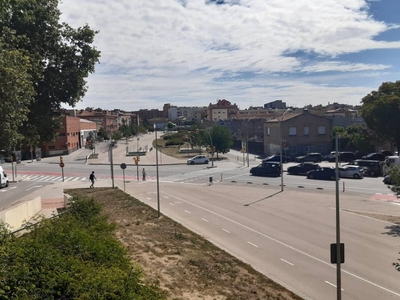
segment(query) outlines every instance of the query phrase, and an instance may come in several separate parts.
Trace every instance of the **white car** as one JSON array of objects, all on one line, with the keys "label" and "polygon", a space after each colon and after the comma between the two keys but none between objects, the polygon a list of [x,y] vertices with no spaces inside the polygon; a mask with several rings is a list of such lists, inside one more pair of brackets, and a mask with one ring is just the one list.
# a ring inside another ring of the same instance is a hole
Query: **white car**
[{"label": "white car", "polygon": [[362,179],[363,177],[363,173],[360,167],[359,166],[351,165],[346,165],[339,168],[339,177],[343,178],[347,178]]},{"label": "white car", "polygon": [[209,160],[207,156],[203,155],[198,155],[194,157],[187,160],[187,164],[208,164]]}]

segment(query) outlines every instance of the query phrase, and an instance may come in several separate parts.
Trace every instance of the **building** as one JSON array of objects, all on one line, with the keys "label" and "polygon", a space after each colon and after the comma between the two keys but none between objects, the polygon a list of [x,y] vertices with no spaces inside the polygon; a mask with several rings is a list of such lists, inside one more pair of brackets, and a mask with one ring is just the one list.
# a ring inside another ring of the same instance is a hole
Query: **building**
[{"label": "building", "polygon": [[54,142],[50,142],[44,143],[41,150],[43,156],[47,156],[64,155],[69,154],[78,149],[86,146],[86,140],[88,136],[92,133],[93,137],[96,138],[96,123],[86,120],[81,120],[80,118],[71,116],[60,116],[61,127],[58,131],[58,138]]},{"label": "building", "polygon": [[264,108],[267,109],[286,109],[286,102],[284,102],[281,100],[275,100],[275,101],[264,104]]},{"label": "building", "polygon": [[78,117],[84,119],[94,122],[97,124],[97,131],[101,130],[99,129],[103,127],[110,136],[114,133],[118,131],[119,126],[118,125],[118,115],[117,113],[113,113],[109,111],[105,111],[98,109],[96,110],[90,110],[92,111],[82,110],[76,114]]},{"label": "building", "polygon": [[301,112],[285,113],[283,116],[264,122],[264,150],[266,155],[279,154],[280,152],[280,143],[282,138],[284,154],[293,157],[307,153],[316,152],[327,154],[332,150],[332,119],[311,113],[306,109]]},{"label": "building", "polygon": [[207,109],[208,115],[208,120],[215,122],[224,121],[233,118],[238,112],[238,108],[236,104],[230,104],[232,103],[227,100],[223,99],[218,101],[215,105],[210,103]]},{"label": "building", "polygon": [[164,111],[161,111],[157,109],[149,109],[151,110],[145,109],[140,109],[139,111],[133,112],[139,117],[141,121],[147,120],[155,118],[166,118],[165,114],[164,116]]},{"label": "building", "polygon": [[174,121],[178,123],[184,121],[199,121],[203,119],[207,114],[207,107],[185,107],[169,106],[168,113],[167,115],[169,120],[170,120]]}]

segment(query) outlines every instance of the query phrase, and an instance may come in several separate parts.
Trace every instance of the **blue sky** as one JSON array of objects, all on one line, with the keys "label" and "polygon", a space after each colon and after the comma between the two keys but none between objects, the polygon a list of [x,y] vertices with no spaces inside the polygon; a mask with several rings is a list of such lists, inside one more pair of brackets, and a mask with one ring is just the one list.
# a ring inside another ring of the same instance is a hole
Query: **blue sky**
[{"label": "blue sky", "polygon": [[293,106],[299,107],[337,102],[346,104],[359,105],[362,97],[379,87],[382,82],[400,80],[400,0],[296,0],[291,1],[275,0],[113,0],[68,0],[61,3],[62,20],[75,27],[89,24],[92,29],[100,31],[95,40],[95,45],[102,53],[100,63],[88,79],[89,91],[76,108],[95,107],[130,110],[161,108],[165,102],[180,106],[205,106],[223,98],[235,103],[242,109],[280,99]]}]

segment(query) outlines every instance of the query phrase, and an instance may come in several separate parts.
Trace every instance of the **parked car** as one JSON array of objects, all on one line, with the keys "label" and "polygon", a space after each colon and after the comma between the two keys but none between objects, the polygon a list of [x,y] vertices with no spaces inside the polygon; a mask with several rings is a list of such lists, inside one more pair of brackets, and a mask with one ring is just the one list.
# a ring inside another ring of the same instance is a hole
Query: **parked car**
[{"label": "parked car", "polygon": [[364,176],[373,176],[371,177],[379,176],[382,174],[380,164],[380,162],[376,160],[368,160],[358,159],[354,161],[349,163],[348,165],[354,165],[359,166],[362,171]]},{"label": "parked car", "polygon": [[314,170],[319,168],[321,167],[317,164],[309,162],[304,162],[306,163],[302,163],[295,166],[292,166],[287,169],[287,173],[291,175],[306,175],[308,171]]},{"label": "parked car", "polygon": [[363,176],[363,171],[359,166],[351,165],[346,165],[344,166],[339,168],[339,177],[344,178],[348,178],[361,179],[365,176]]},{"label": "parked car", "polygon": [[324,167],[322,168],[318,168],[318,169],[307,172],[307,178],[310,179],[314,179],[331,180],[335,180],[336,178],[336,173],[334,168]]},{"label": "parked car", "polygon": [[[356,155],[352,152],[348,152],[342,151],[344,152],[339,152],[338,159],[339,162],[350,162],[356,160]],[[331,154],[326,157],[326,160],[329,162],[335,162],[336,160],[336,152],[332,150]]]},{"label": "parked car", "polygon": [[362,157],[362,159],[367,160],[384,161],[386,157],[384,154],[380,153],[371,153],[367,155]]},{"label": "parked car", "polygon": [[[262,160],[264,162],[280,162],[280,156],[279,154],[277,155],[272,155]],[[285,163],[290,162],[291,160],[291,158],[287,156],[282,155],[282,162]]]},{"label": "parked car", "polygon": [[7,176],[2,167],[0,165],[0,188],[3,187],[8,187],[9,183],[8,177]]},{"label": "parked car", "polygon": [[265,162],[255,167],[251,168],[250,171],[251,175],[256,176],[273,176],[277,177],[280,176],[281,170],[280,163],[272,162]]},{"label": "parked car", "polygon": [[197,164],[208,164],[209,161],[207,156],[203,155],[198,155],[194,157],[187,160],[187,164],[192,164],[190,165]]},{"label": "parked car", "polygon": [[313,162],[315,163],[322,162],[323,158],[322,154],[320,153],[309,153],[303,156],[299,156],[295,158],[295,161],[298,162],[302,163],[303,162]]},{"label": "parked car", "polygon": [[393,183],[390,177],[390,175],[386,175],[383,180],[384,185],[385,184],[392,185]]},{"label": "parked car", "polygon": [[393,156],[393,153],[391,151],[387,150],[381,150],[381,152],[385,157],[389,156]]}]

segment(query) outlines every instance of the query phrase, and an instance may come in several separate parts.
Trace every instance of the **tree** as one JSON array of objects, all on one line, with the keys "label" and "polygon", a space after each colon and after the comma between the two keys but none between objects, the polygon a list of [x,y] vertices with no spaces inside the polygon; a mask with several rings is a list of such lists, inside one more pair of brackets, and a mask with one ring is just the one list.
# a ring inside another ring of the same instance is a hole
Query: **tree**
[{"label": "tree", "polygon": [[97,135],[98,137],[102,137],[103,139],[107,140],[109,139],[109,135],[106,130],[102,127],[100,127],[100,128]]},{"label": "tree", "polygon": [[389,168],[388,173],[389,177],[392,184],[389,186],[388,187],[391,191],[399,197],[400,193],[400,168],[396,166],[393,165]]},{"label": "tree", "polygon": [[[366,154],[372,151],[373,145],[372,147],[371,141],[373,138],[370,133],[359,125],[353,125],[346,127],[334,127],[333,130],[334,134],[340,134],[340,141],[339,139],[340,146],[340,150],[345,150],[358,151],[359,153]],[[335,142],[333,138],[333,145]]]},{"label": "tree", "polygon": [[[22,126],[24,121],[27,121],[28,108],[33,99],[34,91],[31,76],[27,73],[30,67],[29,58],[17,50],[6,50],[0,51],[0,125],[1,131],[0,150],[4,150],[6,154],[10,154],[12,149],[21,141],[23,140],[23,136],[18,131],[19,127]],[[0,47],[2,46],[0,41]]]},{"label": "tree", "polygon": [[400,147],[400,128],[398,120],[400,113],[400,81],[394,82],[386,82],[381,85],[377,91],[373,91],[364,97],[362,100],[361,114],[369,128],[375,131],[377,135],[384,140],[394,143],[398,150]]},{"label": "tree", "polygon": [[218,153],[225,153],[229,152],[230,147],[232,147],[233,143],[232,134],[230,130],[227,127],[219,125],[214,125],[210,133],[213,143],[214,148],[215,146],[215,150],[217,153],[217,159],[218,157]]},{"label": "tree", "polygon": [[0,8],[0,37],[2,37],[2,48],[19,51],[24,56],[28,57],[29,67],[20,68],[21,72],[29,73],[23,76],[31,78],[31,88],[35,91],[34,100],[28,104],[29,113],[24,109],[18,112],[20,118],[25,119],[19,133],[25,136],[26,141],[38,140],[43,141],[50,141],[55,138],[56,130],[60,126],[59,119],[54,116],[54,110],[61,108],[62,104],[74,105],[81,100],[87,90],[85,78],[94,71],[94,67],[101,53],[92,45],[96,32],[90,29],[88,25],[75,29],[65,23],[59,24],[60,13],[58,6],[59,0],[2,0]]}]

